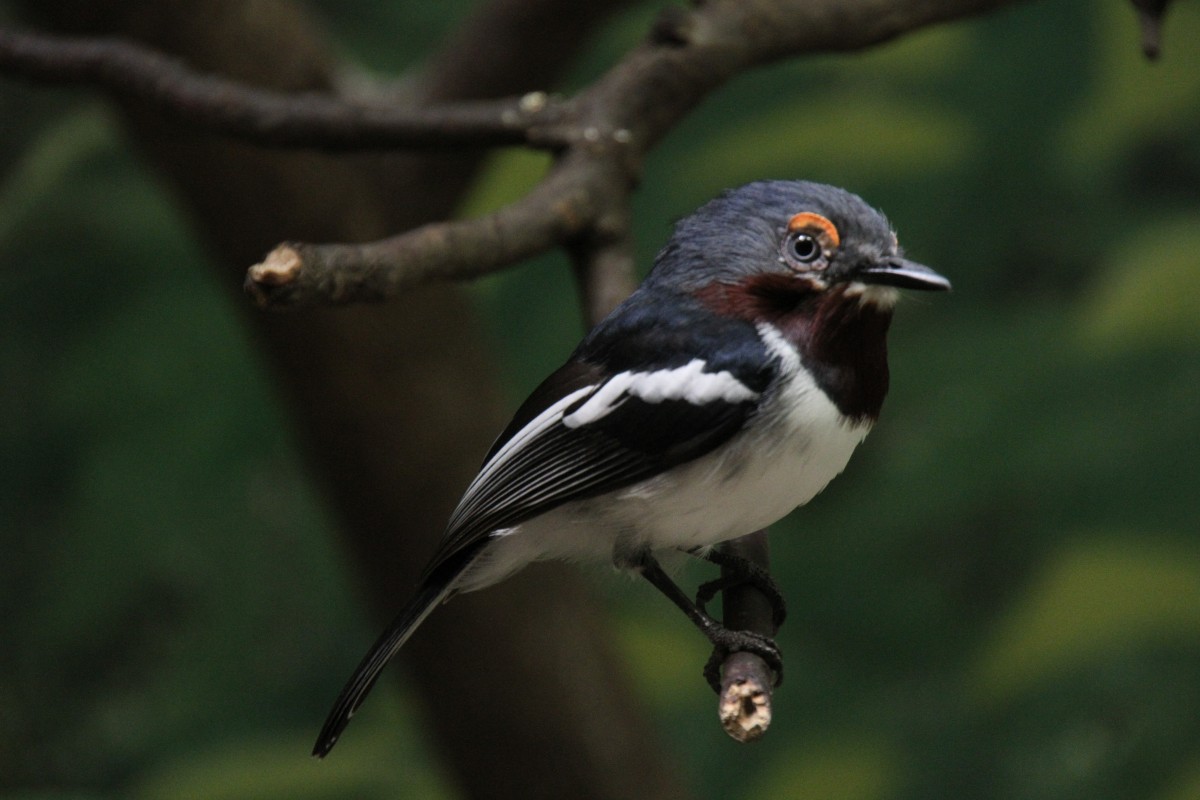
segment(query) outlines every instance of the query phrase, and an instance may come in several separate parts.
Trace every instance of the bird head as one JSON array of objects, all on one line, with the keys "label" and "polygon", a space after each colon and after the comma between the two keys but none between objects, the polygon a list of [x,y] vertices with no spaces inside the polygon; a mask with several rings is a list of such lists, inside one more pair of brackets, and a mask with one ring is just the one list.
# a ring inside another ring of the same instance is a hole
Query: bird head
[{"label": "bird head", "polygon": [[886,218],[856,195],[836,187],[804,181],[758,181],[726,192],[677,223],[671,240],[660,253],[648,281],[694,294],[716,285],[774,288],[783,293],[822,293],[839,286],[842,294],[889,309],[897,297],[896,289],[949,290],[950,282],[932,269],[906,259]]}]

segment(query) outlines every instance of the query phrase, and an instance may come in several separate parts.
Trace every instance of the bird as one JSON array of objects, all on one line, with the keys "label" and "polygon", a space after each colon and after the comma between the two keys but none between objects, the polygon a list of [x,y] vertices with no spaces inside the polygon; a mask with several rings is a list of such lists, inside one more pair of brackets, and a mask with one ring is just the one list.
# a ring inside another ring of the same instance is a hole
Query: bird
[{"label": "bird", "polygon": [[411,599],[366,654],[332,707],[313,749],[314,757],[326,757],[388,662],[436,607],[457,594],[486,588],[538,560],[605,560],[644,576],[690,616],[716,644],[772,655],[771,641],[726,630],[695,607],[658,564],[662,555],[678,551],[702,555],[722,542],[765,528],[813,498],[843,469],[878,417],[889,385],[886,336],[900,289],[946,291],[951,283],[936,271],[906,258],[887,219],[855,194],[837,187],[803,180],[760,180],[726,191],[678,221],[641,285],[585,336],[564,364],[537,386],[496,439],[453,513]]}]

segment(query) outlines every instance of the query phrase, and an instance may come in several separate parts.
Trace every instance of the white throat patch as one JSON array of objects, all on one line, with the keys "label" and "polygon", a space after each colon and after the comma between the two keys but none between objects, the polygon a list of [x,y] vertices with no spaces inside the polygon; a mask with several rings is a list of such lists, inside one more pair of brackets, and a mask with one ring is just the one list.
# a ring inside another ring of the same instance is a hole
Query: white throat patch
[{"label": "white throat patch", "polygon": [[854,281],[847,284],[844,295],[849,298],[858,298],[861,306],[870,305],[883,310],[893,309],[900,297],[899,291],[893,287],[874,284],[866,284],[858,281]]}]

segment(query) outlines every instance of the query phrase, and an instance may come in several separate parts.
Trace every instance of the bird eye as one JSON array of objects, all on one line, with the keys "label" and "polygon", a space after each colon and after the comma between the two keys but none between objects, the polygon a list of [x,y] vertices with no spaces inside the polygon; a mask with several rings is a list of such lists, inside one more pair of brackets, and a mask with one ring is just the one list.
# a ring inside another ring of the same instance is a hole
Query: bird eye
[{"label": "bird eye", "polygon": [[809,264],[819,259],[822,254],[822,248],[816,238],[806,233],[798,232],[790,235],[787,244],[788,255],[796,261],[805,264]]}]

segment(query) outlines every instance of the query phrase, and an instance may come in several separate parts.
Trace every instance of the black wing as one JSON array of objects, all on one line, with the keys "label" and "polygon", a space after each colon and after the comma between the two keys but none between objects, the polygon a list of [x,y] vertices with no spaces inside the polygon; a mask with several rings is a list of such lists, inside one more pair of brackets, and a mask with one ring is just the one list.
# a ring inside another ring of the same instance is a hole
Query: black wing
[{"label": "black wing", "polygon": [[[567,502],[598,496],[633,484],[708,453],[742,429],[775,371],[753,328],[732,323],[718,350],[686,346],[686,332],[637,325],[640,317],[625,314],[623,329],[603,331],[586,340],[569,362],[537,388],[490,451],[478,476],[467,490],[450,521],[447,532],[426,574],[483,542],[493,532],[519,524]],[[665,333],[674,336],[671,349],[652,349]],[[603,364],[586,360],[589,355],[605,359]],[[694,321],[684,317],[675,327]],[[702,328],[711,335],[711,322]],[[707,352],[707,360],[695,353]],[[609,345],[618,341],[619,351]]]}]

